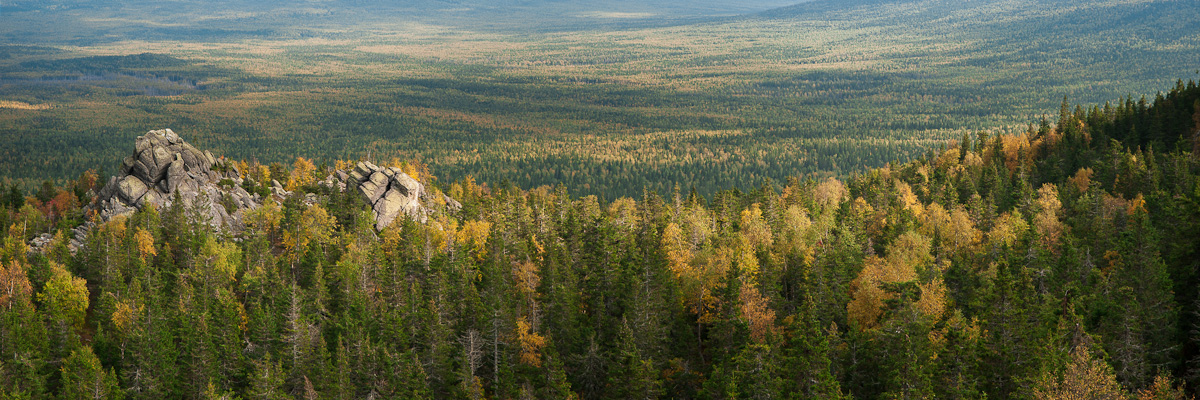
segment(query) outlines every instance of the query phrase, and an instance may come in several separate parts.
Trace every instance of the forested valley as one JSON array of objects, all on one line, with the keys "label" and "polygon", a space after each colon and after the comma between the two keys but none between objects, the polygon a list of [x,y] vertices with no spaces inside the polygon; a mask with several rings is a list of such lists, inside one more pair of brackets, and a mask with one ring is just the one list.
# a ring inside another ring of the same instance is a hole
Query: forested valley
[{"label": "forested valley", "polygon": [[[99,222],[76,254],[67,248],[69,229],[90,218],[82,209],[102,180],[92,171],[60,188],[48,183],[27,195],[17,185],[6,188],[0,220],[0,398],[256,399],[467,398],[473,399],[800,398],[1184,399],[1196,393],[1200,376],[1200,86],[1183,82],[1153,100],[1073,107],[1064,99],[1059,115],[1016,135],[964,135],[959,143],[908,162],[859,173],[847,179],[799,177],[704,195],[683,186],[664,196],[649,190],[639,198],[576,197],[561,185],[524,188],[509,183],[443,182],[419,173],[424,184],[461,202],[461,210],[439,212],[423,224],[409,219],[376,232],[366,207],[351,196],[312,184],[325,172],[298,158],[295,168],[259,166],[244,169],[287,181],[297,192],[248,213],[243,231],[215,230],[180,204]],[[32,252],[26,242],[43,231],[58,233],[41,251]],[[315,205],[300,201],[307,192],[317,196]]]},{"label": "forested valley", "polygon": [[667,197],[677,184],[707,198],[722,190],[755,185],[766,177],[782,185],[789,175],[846,178],[851,174],[910,160],[966,133],[1015,134],[1057,108],[1063,96],[1091,105],[1172,88],[1176,80],[1200,78],[1200,3],[1192,0],[1020,0],[959,2],[940,0],[818,0],[755,13],[697,19],[696,8],[791,4],[784,0],[492,0],[414,1],[334,0],[317,2],[261,1],[175,1],[13,0],[0,10],[0,184],[35,192],[46,179],[62,187],[92,167],[107,178],[136,136],[150,129],[174,128],[196,145],[233,159],[289,165],[297,156],[332,165],[336,159],[413,160],[430,166],[447,183],[471,176],[494,185],[506,180],[521,188],[564,185],[574,196],[641,197],[645,188]]}]

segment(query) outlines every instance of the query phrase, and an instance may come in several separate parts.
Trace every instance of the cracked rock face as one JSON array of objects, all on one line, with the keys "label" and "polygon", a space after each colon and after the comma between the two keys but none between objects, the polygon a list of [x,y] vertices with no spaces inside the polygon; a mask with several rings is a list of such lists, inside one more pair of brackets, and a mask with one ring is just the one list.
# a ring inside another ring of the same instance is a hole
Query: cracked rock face
[{"label": "cracked rock face", "polygon": [[364,202],[370,205],[374,213],[377,231],[389,226],[401,214],[423,223],[428,219],[429,210],[421,204],[420,200],[425,193],[424,186],[398,168],[377,166],[369,162],[359,162],[353,170],[347,174],[343,173],[346,177],[346,190],[354,190]]},{"label": "cracked rock face", "polygon": [[[112,177],[97,196],[97,202],[91,206],[104,221],[118,215],[129,214],[149,203],[160,209],[171,206],[177,196],[185,205],[194,209],[213,226],[219,229],[240,227],[242,210],[257,208],[259,204],[256,199],[239,186],[221,187],[217,184],[226,177],[214,170],[213,166],[221,163],[208,152],[203,152],[186,142],[170,129],[149,132],[137,138],[134,153],[123,160],[120,175]],[[234,167],[231,178],[237,178],[237,172]]]}]

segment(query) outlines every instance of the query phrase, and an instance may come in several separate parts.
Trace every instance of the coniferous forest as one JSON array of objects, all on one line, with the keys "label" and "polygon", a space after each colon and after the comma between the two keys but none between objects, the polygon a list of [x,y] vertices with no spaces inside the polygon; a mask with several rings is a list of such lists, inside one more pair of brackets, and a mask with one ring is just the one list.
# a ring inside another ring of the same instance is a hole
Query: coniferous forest
[{"label": "coniferous forest", "polygon": [[[218,399],[398,399],[443,398],[494,399],[799,398],[1184,399],[1196,394],[1200,380],[1200,86],[1182,82],[1153,100],[1061,107],[1059,114],[1016,135],[965,134],[957,144],[906,162],[851,175],[848,179],[799,177],[706,195],[685,187],[614,199],[572,195],[564,186],[516,187],[510,183],[440,182],[422,173],[424,184],[463,203],[460,211],[435,213],[425,224],[407,220],[376,232],[366,207],[351,196],[312,184],[325,172],[312,168],[254,168],[297,187],[296,193],[248,213],[242,232],[216,231],[180,203],[159,210],[151,207],[97,225],[74,255],[67,246],[70,229],[92,217],[82,211],[103,179],[89,172],[63,186],[6,187],[0,219],[0,399]],[[27,241],[42,232],[58,232],[42,251],[30,252]],[[315,194],[316,204],[302,202],[305,193]]]}]

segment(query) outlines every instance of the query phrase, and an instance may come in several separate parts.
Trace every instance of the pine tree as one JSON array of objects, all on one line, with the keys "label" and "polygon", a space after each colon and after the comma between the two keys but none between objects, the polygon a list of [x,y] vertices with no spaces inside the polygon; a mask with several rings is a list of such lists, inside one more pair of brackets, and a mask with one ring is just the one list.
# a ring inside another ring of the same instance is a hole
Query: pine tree
[{"label": "pine tree", "polygon": [[124,393],[120,388],[114,372],[110,369],[106,371],[101,365],[99,360],[92,351],[90,347],[83,346],[73,351],[63,362],[61,369],[62,373],[62,386],[59,398],[75,400],[94,399],[108,399],[119,400],[124,398]]}]

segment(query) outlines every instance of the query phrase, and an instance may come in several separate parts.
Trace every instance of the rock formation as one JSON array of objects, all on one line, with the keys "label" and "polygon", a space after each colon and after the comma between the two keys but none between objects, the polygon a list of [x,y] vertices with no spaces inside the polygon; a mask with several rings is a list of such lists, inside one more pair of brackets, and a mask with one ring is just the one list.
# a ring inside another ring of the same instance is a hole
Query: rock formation
[{"label": "rock formation", "polygon": [[[251,194],[241,187],[243,180],[235,164],[214,158],[211,153],[198,150],[170,129],[151,131],[136,139],[134,153],[123,160],[119,174],[112,177],[85,210],[97,214],[99,223],[120,215],[128,215],[147,205],[153,205],[161,210],[171,206],[178,199],[216,229],[235,232],[241,229],[243,212],[257,208],[265,201],[280,201],[295,195],[302,195],[304,204],[312,205],[321,201],[315,193],[289,192],[276,180],[266,183],[273,199],[263,199],[257,194]],[[369,162],[359,162],[352,171],[336,171],[318,183],[337,192],[352,191],[373,210],[376,230],[382,230],[403,214],[423,224],[435,210],[430,204],[439,203],[437,210],[458,211],[462,205],[444,194],[435,199],[422,184],[397,168],[377,166]],[[73,252],[86,242],[86,236],[95,223],[90,221],[74,229],[68,248]],[[40,251],[51,241],[52,235],[44,234],[30,241],[32,251]]]},{"label": "rock formation", "polygon": [[442,195],[438,199],[428,192],[422,184],[398,168],[392,167],[381,167],[367,161],[357,163],[354,169],[348,171],[340,170],[336,171],[317,184],[339,192],[351,191],[366,204],[371,207],[376,223],[375,228],[380,231],[393,223],[399,216],[405,215],[418,222],[425,223],[429,215],[437,211],[438,207],[431,207],[432,203],[439,202],[445,205],[445,210],[452,212],[461,209],[461,204],[448,196]]},{"label": "rock formation", "polygon": [[[218,229],[239,228],[242,210],[258,208],[260,199],[248,193],[237,184],[240,180],[235,166],[229,165],[224,175],[215,170],[213,166],[224,166],[208,152],[202,152],[186,142],[170,129],[149,132],[137,138],[134,153],[123,160],[120,174],[111,178],[98,195],[96,202],[91,207],[105,221],[117,215],[130,214],[138,208],[151,204],[160,209],[171,206],[177,197],[187,206],[198,211],[207,222]],[[225,185],[221,185],[222,179],[229,179]]]},{"label": "rock formation", "polygon": [[339,177],[346,176],[344,187],[348,190],[353,190],[356,195],[372,208],[375,218],[377,231],[390,225],[402,213],[420,222],[426,222],[429,210],[418,201],[425,193],[424,186],[398,168],[390,167],[379,167],[369,162],[359,162],[353,170],[348,173],[334,174]]}]

